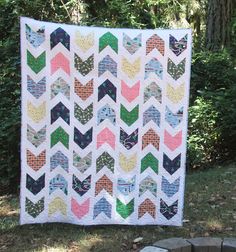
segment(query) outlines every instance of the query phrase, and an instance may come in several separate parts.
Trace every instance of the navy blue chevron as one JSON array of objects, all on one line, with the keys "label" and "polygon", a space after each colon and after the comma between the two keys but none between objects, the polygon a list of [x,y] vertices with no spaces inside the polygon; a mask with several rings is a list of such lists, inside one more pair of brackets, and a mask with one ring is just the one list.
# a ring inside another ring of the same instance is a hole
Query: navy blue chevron
[{"label": "navy blue chevron", "polygon": [[106,95],[110,96],[112,100],[113,99],[116,103],[116,95],[117,89],[112,83],[112,82],[107,79],[107,80],[104,81],[98,88],[98,101],[99,101]]},{"label": "navy blue chevron", "polygon": [[26,188],[35,195],[39,193],[45,186],[45,174],[44,174],[41,176],[36,180],[34,180],[31,176],[27,174],[26,181]]},{"label": "navy blue chevron", "polygon": [[51,111],[51,124],[53,124],[60,116],[66,123],[70,124],[70,112],[68,108],[67,110],[67,107],[61,102],[59,102]]},{"label": "navy blue chevron", "polygon": [[163,166],[168,173],[172,175],[174,173],[180,168],[181,160],[181,154],[180,154],[172,160],[164,153],[163,158]]},{"label": "navy blue chevron", "polygon": [[165,201],[161,199],[160,202],[160,211],[163,216],[167,219],[169,220],[170,219],[177,214],[178,210],[178,200],[173,203],[174,204],[168,205],[167,206],[166,202],[163,202]]},{"label": "navy blue chevron", "polygon": [[91,175],[90,175],[82,181],[80,181],[74,174],[73,177],[72,188],[81,196],[83,196],[91,187]]},{"label": "navy blue chevron", "polygon": [[58,28],[50,34],[50,41],[51,49],[52,49],[59,43],[60,43],[66,47],[69,51],[70,49],[70,38],[69,34],[60,27]]},{"label": "navy blue chevron", "polygon": [[161,189],[168,197],[172,197],[174,195],[179,191],[180,179],[181,178],[176,179],[173,183],[169,183],[169,181],[163,176],[162,175]]},{"label": "navy blue chevron", "polygon": [[130,149],[135,145],[137,144],[138,140],[138,128],[133,132],[129,135],[121,128],[120,129],[120,141],[123,145],[125,148],[129,150]]},{"label": "navy blue chevron", "polygon": [[93,128],[91,128],[86,132],[84,133],[86,134],[82,134],[75,126],[74,129],[74,141],[79,147],[83,149],[87,147],[92,141]]}]

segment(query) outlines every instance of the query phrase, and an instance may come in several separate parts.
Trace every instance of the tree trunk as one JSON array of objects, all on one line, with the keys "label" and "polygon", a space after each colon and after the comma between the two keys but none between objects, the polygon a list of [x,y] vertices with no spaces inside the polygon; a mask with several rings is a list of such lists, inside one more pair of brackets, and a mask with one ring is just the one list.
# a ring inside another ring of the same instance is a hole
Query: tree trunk
[{"label": "tree trunk", "polygon": [[213,51],[222,49],[222,48],[231,46],[230,45],[231,39],[231,25],[233,10],[233,1],[235,0],[208,0],[207,18],[206,37],[206,46],[208,49]]}]

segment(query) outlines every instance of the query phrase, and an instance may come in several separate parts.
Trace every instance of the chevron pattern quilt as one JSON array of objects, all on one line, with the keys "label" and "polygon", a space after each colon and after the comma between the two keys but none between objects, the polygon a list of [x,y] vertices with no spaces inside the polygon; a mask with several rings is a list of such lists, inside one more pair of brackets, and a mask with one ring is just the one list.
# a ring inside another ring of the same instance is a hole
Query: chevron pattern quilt
[{"label": "chevron pattern quilt", "polygon": [[187,111],[188,107],[191,53],[191,30],[187,29],[168,30],[162,29],[152,30],[120,29],[89,27],[43,22],[21,17],[22,102],[21,181],[21,224],[52,222],[64,222],[82,225],[113,224],[140,225],[182,225],[185,174],[187,121]]}]

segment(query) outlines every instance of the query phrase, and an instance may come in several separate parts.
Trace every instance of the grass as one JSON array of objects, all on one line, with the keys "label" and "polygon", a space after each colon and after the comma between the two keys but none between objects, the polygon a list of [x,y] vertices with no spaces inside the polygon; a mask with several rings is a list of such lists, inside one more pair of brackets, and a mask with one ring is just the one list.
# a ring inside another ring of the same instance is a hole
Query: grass
[{"label": "grass", "polygon": [[[236,164],[232,164],[227,166],[196,172],[187,175],[186,180],[185,207],[185,211],[184,215],[185,221],[183,227],[138,226],[105,226],[85,227],[67,224],[40,224],[19,226],[18,222],[19,218],[19,204],[18,197],[14,196],[4,196],[0,198],[0,251],[31,251],[42,252],[77,251],[81,252],[88,251],[101,251],[105,252],[128,251],[137,251],[145,245],[149,245],[158,240],[171,237],[184,237],[186,238],[200,236],[229,237],[236,237]],[[133,246],[133,240],[138,237],[143,237],[142,241],[137,247]]]}]

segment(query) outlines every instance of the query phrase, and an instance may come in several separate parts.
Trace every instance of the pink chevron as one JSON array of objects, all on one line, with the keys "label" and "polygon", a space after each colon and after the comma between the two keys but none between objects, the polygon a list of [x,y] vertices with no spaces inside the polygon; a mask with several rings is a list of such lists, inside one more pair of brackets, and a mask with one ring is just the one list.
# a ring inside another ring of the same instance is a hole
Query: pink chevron
[{"label": "pink chevron", "polygon": [[71,200],[71,210],[74,214],[74,215],[78,217],[78,219],[80,219],[84,216],[89,212],[90,199],[89,198],[81,204],[81,205],[77,203],[77,202],[73,197]]},{"label": "pink chevron", "polygon": [[140,81],[139,81],[134,85],[131,87],[129,87],[122,79],[121,84],[121,92],[122,96],[123,96],[130,102],[131,102],[139,95],[140,85]]},{"label": "pink chevron", "polygon": [[61,68],[62,69],[69,75],[70,75],[70,63],[68,59],[61,53],[58,53],[53,59],[52,57],[51,64],[51,74],[52,74],[57,71],[57,70]]},{"label": "pink chevron", "polygon": [[169,132],[165,130],[164,135],[164,143],[169,149],[173,151],[177,148],[182,144],[182,131],[178,132],[175,136],[172,136],[172,135],[168,133]]},{"label": "pink chevron", "polygon": [[115,135],[107,128],[103,129],[97,136],[97,149],[102,145],[105,143],[108,143],[114,150],[115,148]]}]

